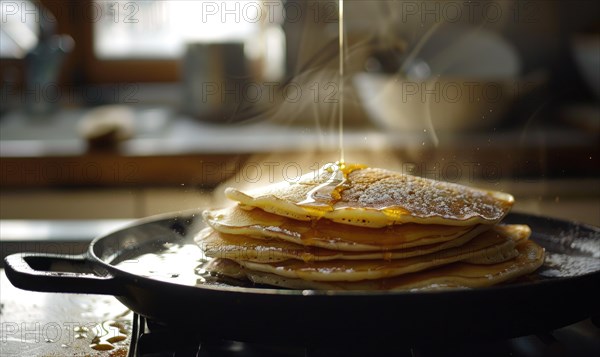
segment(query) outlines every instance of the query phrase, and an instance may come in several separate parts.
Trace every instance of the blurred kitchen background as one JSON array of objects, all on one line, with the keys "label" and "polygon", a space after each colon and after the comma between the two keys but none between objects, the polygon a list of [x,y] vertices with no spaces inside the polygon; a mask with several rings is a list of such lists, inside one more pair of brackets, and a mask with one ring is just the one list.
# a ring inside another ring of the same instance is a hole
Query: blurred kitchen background
[{"label": "blurred kitchen background", "polygon": [[0,215],[3,240],[18,236],[19,222],[83,222],[101,220],[127,220],[161,213],[226,204],[221,193],[223,185],[250,186],[296,177],[340,157],[337,117],[342,93],[344,117],[345,161],[364,163],[428,177],[510,192],[517,198],[516,211],[547,215],[600,225],[600,2],[584,0],[364,1],[345,1],[345,74],[341,81],[338,72],[338,1],[93,1],[89,0],[1,1]]}]

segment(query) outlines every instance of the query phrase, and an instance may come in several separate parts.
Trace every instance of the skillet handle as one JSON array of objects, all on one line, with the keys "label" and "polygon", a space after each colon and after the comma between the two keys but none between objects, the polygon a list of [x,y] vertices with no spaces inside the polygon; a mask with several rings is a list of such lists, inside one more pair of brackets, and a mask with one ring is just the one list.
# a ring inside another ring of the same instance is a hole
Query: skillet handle
[{"label": "skillet handle", "polygon": [[116,278],[110,275],[100,276],[94,270],[94,263],[87,259],[86,255],[66,255],[31,253],[17,253],[5,257],[5,269],[7,277],[12,284],[20,289],[43,292],[84,293],[110,295],[125,295],[123,285],[118,282]]}]

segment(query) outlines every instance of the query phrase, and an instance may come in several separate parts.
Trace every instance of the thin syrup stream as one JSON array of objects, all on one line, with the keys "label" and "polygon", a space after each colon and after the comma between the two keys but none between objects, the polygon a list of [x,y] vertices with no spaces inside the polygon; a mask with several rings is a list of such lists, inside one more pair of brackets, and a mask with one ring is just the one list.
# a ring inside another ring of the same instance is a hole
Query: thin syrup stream
[{"label": "thin syrup stream", "polygon": [[344,160],[344,146],[343,137],[344,95],[344,26],[344,0],[339,0],[339,69],[339,84],[338,82],[340,97],[338,104],[339,108],[338,112],[339,136],[340,162],[343,166]]}]

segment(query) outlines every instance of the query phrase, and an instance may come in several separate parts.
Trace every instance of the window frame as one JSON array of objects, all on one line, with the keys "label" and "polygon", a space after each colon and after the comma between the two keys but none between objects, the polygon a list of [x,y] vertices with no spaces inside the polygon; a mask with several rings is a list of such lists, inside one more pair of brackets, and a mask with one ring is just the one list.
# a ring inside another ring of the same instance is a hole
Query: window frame
[{"label": "window frame", "polygon": [[79,1],[67,0],[41,0],[41,4],[57,17],[57,32],[71,35],[75,41],[73,52],[68,55],[64,68],[69,68],[72,73],[64,73],[62,77],[63,82],[74,82],[85,85],[90,85],[123,82],[174,82],[180,80],[180,61],[176,59],[99,59],[94,52],[93,28],[94,22],[90,21],[93,0],[83,0]]}]

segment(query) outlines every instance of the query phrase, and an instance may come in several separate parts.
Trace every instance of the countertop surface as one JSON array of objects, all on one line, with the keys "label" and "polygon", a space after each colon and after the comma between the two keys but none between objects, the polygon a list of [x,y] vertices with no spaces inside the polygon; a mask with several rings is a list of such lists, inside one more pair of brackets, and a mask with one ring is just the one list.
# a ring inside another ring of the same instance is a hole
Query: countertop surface
[{"label": "countertop surface", "polygon": [[[219,123],[202,121],[178,113],[166,107],[139,106],[125,109],[130,112],[127,128],[132,133],[128,138],[98,147],[85,140],[81,131],[81,123],[89,119],[95,109],[67,108],[45,118],[31,118],[22,112],[8,112],[0,118],[0,182],[6,187],[91,186],[114,186],[192,184],[205,187],[214,186],[223,181],[225,173],[239,172],[243,165],[267,159],[283,166],[287,163],[297,163],[296,158],[300,156],[329,161],[338,160],[340,153],[339,133],[336,125],[313,122],[298,125],[267,120],[239,123]],[[343,144],[347,161],[364,160],[365,156],[419,166],[434,170],[443,163],[450,171],[457,166],[482,167],[503,178],[525,177],[564,178],[600,176],[599,154],[597,131],[583,130],[574,126],[536,125],[528,123],[524,127],[461,131],[400,131],[369,124],[344,127]],[[475,173],[484,179],[486,172]]]},{"label": "countertop surface", "polygon": [[[132,312],[111,296],[31,292],[19,289],[13,286],[6,276],[4,269],[0,269],[0,356],[27,356],[127,356],[131,332]],[[97,350],[91,347],[96,343],[100,338],[103,350]],[[106,343],[111,338],[117,342]]]},{"label": "countertop surface", "polygon": [[[118,152],[122,155],[130,156],[202,154],[228,154],[306,151],[308,147],[334,151],[339,149],[339,133],[336,125],[314,122],[297,125],[266,120],[237,123],[222,123],[202,121],[176,113],[166,107],[133,107],[128,125],[132,136],[118,145]],[[593,147],[597,142],[596,134],[574,128],[557,127],[500,129],[492,128],[477,131],[427,130],[420,131],[414,130],[404,131],[367,124],[361,126],[348,126],[344,128],[344,146],[353,150],[369,149],[374,146],[385,147],[395,150],[435,146],[471,149],[478,147],[482,150],[491,146],[510,146],[514,149],[526,149],[543,147]],[[25,113],[17,111],[6,114],[0,119],[0,151],[2,157],[64,156],[85,155],[88,151],[88,146],[81,133],[81,123],[89,113],[91,109],[69,108],[43,118],[29,118]]]}]

